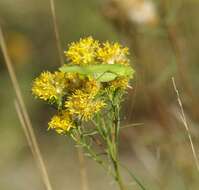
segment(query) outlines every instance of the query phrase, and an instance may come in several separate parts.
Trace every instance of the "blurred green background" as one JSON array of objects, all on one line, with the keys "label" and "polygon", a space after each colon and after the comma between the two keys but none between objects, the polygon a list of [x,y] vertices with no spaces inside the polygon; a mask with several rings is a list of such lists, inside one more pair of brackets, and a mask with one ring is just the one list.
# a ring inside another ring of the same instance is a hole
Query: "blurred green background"
[{"label": "blurred green background", "polygon": [[[199,68],[198,64],[199,58],[199,0],[193,0],[84,0],[55,0],[55,6],[58,25],[63,51],[67,48],[67,44],[82,37],[92,36],[96,39],[104,41],[117,41],[130,48],[132,64],[136,71],[136,75],[132,83],[133,88],[129,89],[123,107],[122,120],[123,126],[135,123],[142,123],[138,126],[122,129],[120,141],[120,155],[122,162],[134,172],[148,189],[181,190],[199,190],[198,172],[195,164],[187,135],[179,111],[179,107],[171,79],[174,75],[177,84],[193,139],[197,155],[199,148],[199,74]],[[78,161],[77,151],[70,139],[46,130],[48,122],[54,111],[46,105],[32,97],[31,92],[32,81],[41,71],[58,69],[60,63],[56,43],[49,0],[0,0],[0,22],[5,35],[9,54],[14,66],[28,111],[30,115],[40,148],[46,164],[52,185],[54,190],[76,189],[81,190],[80,168]],[[39,172],[30,150],[16,112],[14,105],[15,94],[6,67],[2,52],[0,52],[0,167],[0,189],[9,190],[44,189]],[[118,189],[111,178],[91,160],[86,159],[86,167],[88,179],[89,189],[93,190]],[[124,178],[129,185],[129,189],[140,189],[124,171]]]}]

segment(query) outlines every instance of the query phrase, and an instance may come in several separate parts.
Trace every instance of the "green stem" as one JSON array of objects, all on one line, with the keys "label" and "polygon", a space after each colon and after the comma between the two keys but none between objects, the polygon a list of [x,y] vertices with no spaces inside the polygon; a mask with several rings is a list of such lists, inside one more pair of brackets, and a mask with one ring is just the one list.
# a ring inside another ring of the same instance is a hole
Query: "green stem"
[{"label": "green stem", "polygon": [[114,168],[115,174],[115,179],[117,182],[120,188],[120,190],[126,190],[126,189],[123,183],[120,172],[119,168],[119,164],[118,161],[114,161],[112,160]]},{"label": "green stem", "polygon": [[[103,116],[97,115],[96,120],[97,118],[97,122],[93,121],[98,130],[100,135],[105,142],[107,147],[107,154],[111,163],[112,163],[113,169],[113,176],[120,189],[121,190],[126,190],[126,188],[122,180],[119,167],[118,149],[119,135],[119,129],[120,125],[119,114],[120,107],[119,106],[119,101],[115,102],[112,101],[112,107],[111,111],[108,116],[108,120],[105,120],[105,118]],[[110,123],[109,121],[110,118]]]},{"label": "green stem", "polygon": [[112,155],[111,159],[113,166],[115,174],[115,179],[117,182],[120,188],[120,190],[126,190],[126,189],[122,180],[121,174],[120,173],[119,166],[118,149],[119,133],[120,122],[119,117],[119,106],[117,105],[115,105],[113,110],[114,110],[113,117],[113,130],[111,139],[112,141],[112,148],[115,149],[111,152],[115,154],[113,155]]}]

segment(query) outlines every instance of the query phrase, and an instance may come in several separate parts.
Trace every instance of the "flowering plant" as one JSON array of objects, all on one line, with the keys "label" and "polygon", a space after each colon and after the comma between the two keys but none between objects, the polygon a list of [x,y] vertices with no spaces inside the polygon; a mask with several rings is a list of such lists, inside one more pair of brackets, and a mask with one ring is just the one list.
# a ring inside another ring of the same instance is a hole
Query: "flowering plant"
[{"label": "flowering plant", "polygon": [[[65,53],[68,63],[63,66],[53,73],[46,71],[33,81],[32,91],[35,97],[40,98],[56,108],[57,112],[50,121],[48,129],[53,129],[59,134],[66,135],[72,138],[76,144],[84,149],[86,155],[88,156],[104,167],[114,178],[117,182],[121,190],[126,189],[122,181],[119,170],[118,147],[118,140],[120,128],[120,106],[126,89],[129,85],[129,81],[133,76],[134,71],[130,66],[128,56],[128,48],[123,47],[117,43],[100,43],[89,36],[88,38],[80,39],[80,41],[70,44],[68,49]],[[112,167],[108,167],[110,166],[109,162],[111,162]],[[99,149],[102,153],[98,153]],[[105,154],[105,158],[101,156]]]}]

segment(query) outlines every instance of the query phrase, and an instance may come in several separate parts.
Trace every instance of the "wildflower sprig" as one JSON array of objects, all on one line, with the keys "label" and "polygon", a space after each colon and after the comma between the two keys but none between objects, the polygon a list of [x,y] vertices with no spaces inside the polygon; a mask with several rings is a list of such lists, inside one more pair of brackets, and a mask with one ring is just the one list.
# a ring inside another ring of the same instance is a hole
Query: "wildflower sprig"
[{"label": "wildflower sprig", "polygon": [[[59,134],[70,136],[76,143],[78,145],[84,148],[86,154],[109,171],[117,182],[121,190],[126,189],[122,181],[119,170],[118,147],[118,141],[120,126],[120,105],[123,99],[123,96],[129,84],[129,80],[132,79],[134,71],[130,65],[128,48],[123,47],[117,43],[108,43],[110,42],[101,43],[95,40],[91,37],[80,39],[80,42],[74,42],[70,44],[68,50],[64,52],[68,62],[57,71],[52,73],[48,71],[44,72],[33,81],[32,91],[35,97],[47,102],[55,107],[57,113],[54,115],[49,123],[48,129],[54,130]],[[102,158],[100,153],[96,150],[101,150],[107,159]],[[108,167],[110,161],[112,164],[112,168]]]}]

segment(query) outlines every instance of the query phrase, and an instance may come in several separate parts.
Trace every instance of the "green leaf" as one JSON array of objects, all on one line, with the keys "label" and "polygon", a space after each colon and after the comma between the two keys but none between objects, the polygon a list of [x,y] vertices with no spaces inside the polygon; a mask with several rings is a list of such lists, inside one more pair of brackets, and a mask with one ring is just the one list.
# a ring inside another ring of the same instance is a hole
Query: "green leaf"
[{"label": "green leaf", "polygon": [[94,78],[101,82],[108,82],[114,80],[116,77],[121,76],[128,77],[132,77],[134,73],[134,70],[129,66],[122,65],[118,64],[106,64],[102,65],[92,65],[84,66],[70,65],[66,65],[62,66],[59,70],[63,72],[78,73],[83,75],[95,77]]}]

